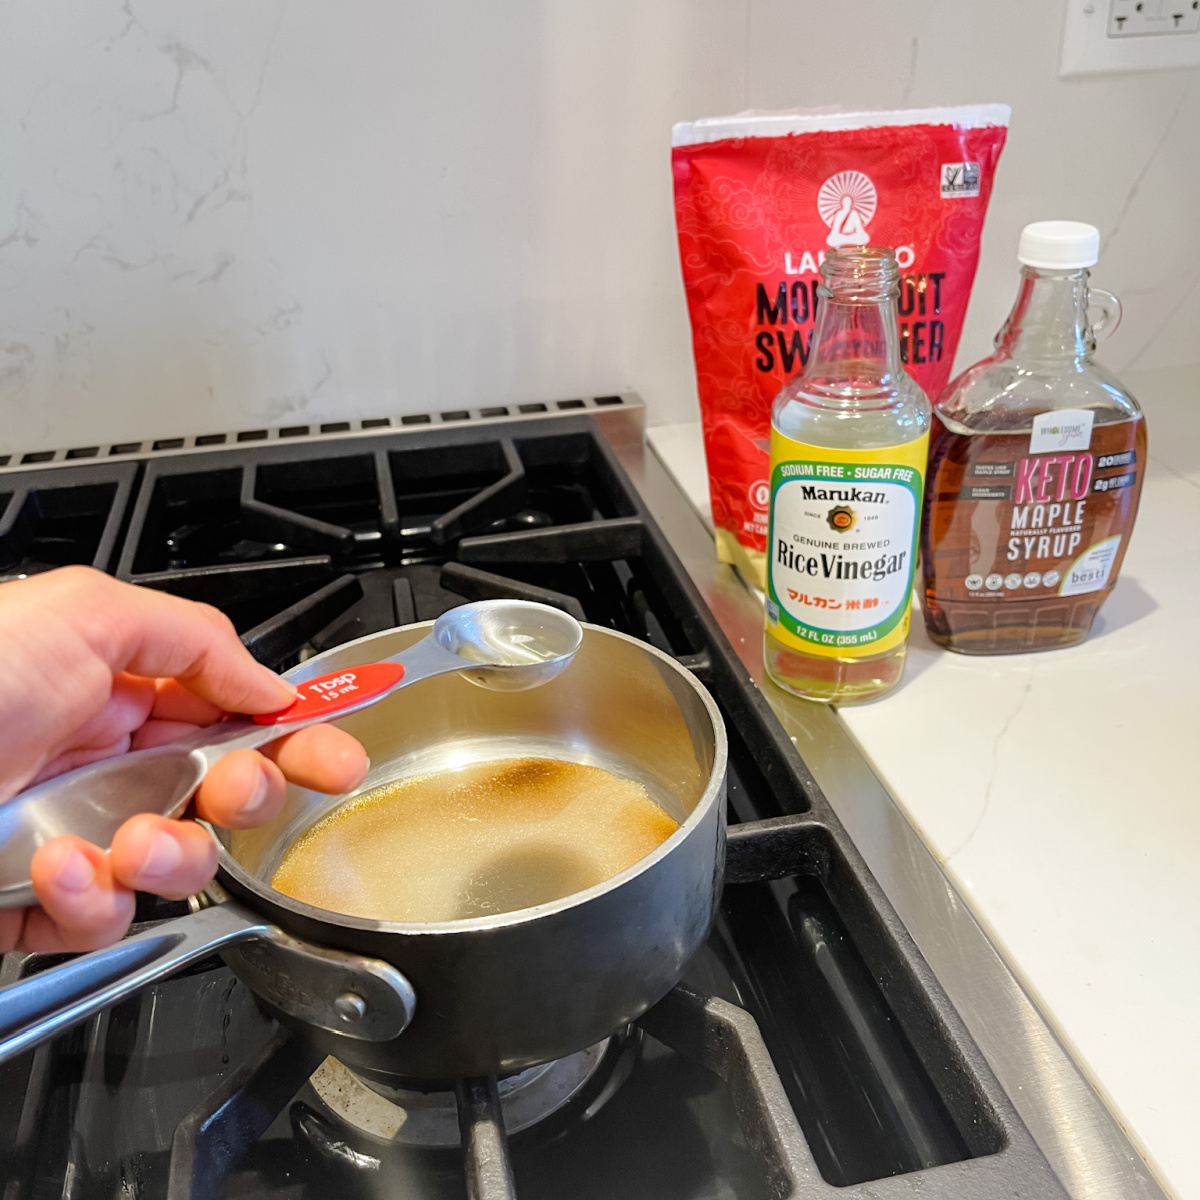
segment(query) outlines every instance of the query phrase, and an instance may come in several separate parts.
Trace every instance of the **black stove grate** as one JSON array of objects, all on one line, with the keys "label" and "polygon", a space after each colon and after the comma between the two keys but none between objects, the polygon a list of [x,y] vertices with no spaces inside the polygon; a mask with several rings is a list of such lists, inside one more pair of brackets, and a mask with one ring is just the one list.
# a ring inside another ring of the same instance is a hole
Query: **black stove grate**
[{"label": "black stove grate", "polygon": [[107,570],[114,553],[138,470],[135,464],[121,463],[43,472],[12,473],[0,477],[0,581],[41,572],[65,565],[87,565]]}]

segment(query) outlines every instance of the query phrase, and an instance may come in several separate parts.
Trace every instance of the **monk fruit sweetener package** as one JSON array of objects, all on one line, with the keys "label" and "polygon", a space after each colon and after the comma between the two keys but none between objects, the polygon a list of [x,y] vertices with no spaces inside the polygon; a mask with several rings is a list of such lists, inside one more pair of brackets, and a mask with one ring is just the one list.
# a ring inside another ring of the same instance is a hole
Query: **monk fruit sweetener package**
[{"label": "monk fruit sweetener package", "polygon": [[1010,111],[1004,104],[903,111],[755,113],[677,124],[672,132],[672,161],[681,262],[690,315],[718,556],[739,566],[750,580],[765,588],[770,410],[778,390],[807,362],[817,304],[818,269],[828,249],[873,243],[894,248],[902,274],[898,307],[902,360],[926,394],[935,399],[949,378],[972,284],[995,166],[1005,139]]}]

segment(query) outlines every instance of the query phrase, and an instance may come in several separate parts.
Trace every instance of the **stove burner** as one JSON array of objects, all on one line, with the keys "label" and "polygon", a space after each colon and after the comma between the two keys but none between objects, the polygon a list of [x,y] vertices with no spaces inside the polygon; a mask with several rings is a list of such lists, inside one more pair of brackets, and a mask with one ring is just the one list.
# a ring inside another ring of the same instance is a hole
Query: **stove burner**
[{"label": "stove burner", "polygon": [[[459,1111],[454,1090],[426,1092],[392,1085],[382,1080],[366,1078],[329,1056],[309,1080],[313,1091],[330,1113],[357,1132],[377,1141],[411,1146],[452,1148],[460,1144]],[[571,1115],[591,1117],[617,1090],[633,1069],[640,1043],[640,1033],[629,1028],[581,1052],[498,1080],[497,1088],[507,1134],[516,1135],[569,1108]]]}]

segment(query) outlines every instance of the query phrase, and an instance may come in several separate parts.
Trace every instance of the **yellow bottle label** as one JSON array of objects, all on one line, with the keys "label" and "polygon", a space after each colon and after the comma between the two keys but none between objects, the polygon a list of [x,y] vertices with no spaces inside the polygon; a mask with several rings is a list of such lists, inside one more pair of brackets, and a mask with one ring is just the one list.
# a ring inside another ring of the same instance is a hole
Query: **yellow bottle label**
[{"label": "yellow bottle label", "polygon": [[897,647],[907,637],[929,436],[895,446],[870,450],[838,450],[809,445],[786,437],[772,428],[766,626],[778,641],[808,655],[845,658],[873,656]]}]

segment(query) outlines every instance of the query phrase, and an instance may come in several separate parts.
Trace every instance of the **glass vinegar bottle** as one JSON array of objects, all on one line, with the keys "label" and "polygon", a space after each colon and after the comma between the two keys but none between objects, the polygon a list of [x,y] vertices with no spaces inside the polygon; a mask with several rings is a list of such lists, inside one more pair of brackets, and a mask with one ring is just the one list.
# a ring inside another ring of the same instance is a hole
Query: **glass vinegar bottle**
[{"label": "glass vinegar bottle", "polygon": [[772,410],[767,617],[764,650],[766,672],[781,688],[807,699],[845,704],[871,701],[893,688],[903,675],[931,413],[930,403],[901,363],[896,306],[900,273],[892,250],[868,245],[829,253],[821,267],[820,304],[806,368],[782,388]]}]

